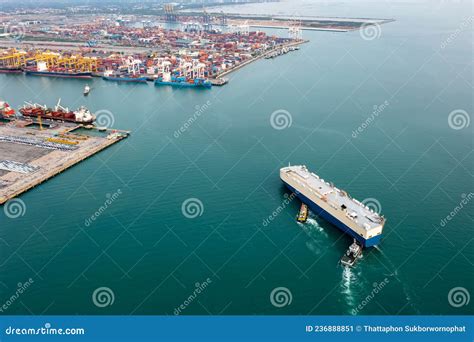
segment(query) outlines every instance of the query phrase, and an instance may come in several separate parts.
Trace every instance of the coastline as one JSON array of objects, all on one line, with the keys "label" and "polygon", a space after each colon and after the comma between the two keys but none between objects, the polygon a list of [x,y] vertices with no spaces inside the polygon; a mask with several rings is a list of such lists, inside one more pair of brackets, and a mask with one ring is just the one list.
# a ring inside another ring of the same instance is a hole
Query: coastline
[{"label": "coastline", "polygon": [[245,66],[250,64],[260,59],[265,57],[270,54],[282,48],[296,46],[309,42],[309,40],[300,40],[302,41],[297,41],[286,44],[279,45],[279,46],[272,49],[260,55],[250,59],[240,64],[235,66],[235,67],[218,74],[211,79],[214,79],[221,78],[232,73],[233,72],[238,70]]}]

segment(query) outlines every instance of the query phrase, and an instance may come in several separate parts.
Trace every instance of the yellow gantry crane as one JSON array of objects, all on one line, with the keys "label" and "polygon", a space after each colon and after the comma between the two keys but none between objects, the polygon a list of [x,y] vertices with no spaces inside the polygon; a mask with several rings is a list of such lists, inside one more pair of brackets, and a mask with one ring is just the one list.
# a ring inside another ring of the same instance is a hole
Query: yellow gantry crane
[{"label": "yellow gantry crane", "polygon": [[15,49],[10,49],[12,50],[7,50],[3,51],[0,55],[0,65],[3,67],[21,67],[26,64],[25,63],[25,59],[27,54],[25,51],[18,51]]},{"label": "yellow gantry crane", "polygon": [[76,69],[77,61],[77,57],[73,55],[69,56],[61,56],[57,61],[56,67],[60,67],[69,70],[74,70]]},{"label": "yellow gantry crane", "polygon": [[98,68],[98,63],[99,65],[97,58],[93,57],[83,57],[81,56],[78,61],[77,66],[78,71],[89,72],[97,72]]},{"label": "yellow gantry crane", "polygon": [[45,62],[48,68],[63,68],[68,70],[88,72],[97,72],[99,65],[99,60],[95,57],[86,57],[81,55],[63,54],[47,51],[32,51],[28,52],[24,51],[19,51],[15,49],[7,50],[0,51],[0,66],[3,67],[14,67],[12,68],[26,67],[28,63],[36,62]]},{"label": "yellow gantry crane", "polygon": [[58,53],[57,53],[46,51],[48,52],[40,52],[35,54],[31,59],[37,62],[41,61],[46,63],[48,68],[52,67],[56,67],[58,66],[58,62],[62,56]]},{"label": "yellow gantry crane", "polygon": [[98,71],[98,62],[97,58],[86,57],[79,55],[59,55],[57,56],[48,54],[44,54],[35,60],[39,60],[46,61],[49,67],[62,68],[73,71],[94,72]]}]

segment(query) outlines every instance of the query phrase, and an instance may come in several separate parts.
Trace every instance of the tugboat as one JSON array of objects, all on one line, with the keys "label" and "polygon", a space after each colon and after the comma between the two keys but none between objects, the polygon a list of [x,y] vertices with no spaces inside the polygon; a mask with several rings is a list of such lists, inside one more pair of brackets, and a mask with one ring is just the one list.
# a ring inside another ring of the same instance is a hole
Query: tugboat
[{"label": "tugboat", "polygon": [[300,209],[299,213],[297,217],[297,221],[301,223],[305,223],[307,221],[308,215],[308,207],[306,204],[302,203]]},{"label": "tugboat", "polygon": [[362,256],[362,246],[358,244],[356,240],[354,238],[354,241],[349,247],[345,254],[343,255],[341,259],[341,263],[346,266],[350,267],[354,266],[354,265],[358,259]]},{"label": "tugboat", "polygon": [[90,90],[89,84],[88,86],[87,84],[84,88],[83,95],[86,96],[89,94]]}]

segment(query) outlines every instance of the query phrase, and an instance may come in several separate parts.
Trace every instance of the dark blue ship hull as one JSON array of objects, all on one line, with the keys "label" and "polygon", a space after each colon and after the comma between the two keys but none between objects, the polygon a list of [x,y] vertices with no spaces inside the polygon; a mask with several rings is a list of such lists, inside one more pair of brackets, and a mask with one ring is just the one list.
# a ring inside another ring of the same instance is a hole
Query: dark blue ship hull
[{"label": "dark blue ship hull", "polygon": [[27,70],[24,72],[28,75],[41,76],[53,77],[72,78],[92,78],[92,73],[90,72],[63,72],[43,71],[39,71]]},{"label": "dark blue ship hull", "polygon": [[143,83],[147,82],[147,78],[145,77],[126,77],[108,76],[103,76],[102,78],[105,80],[109,81],[124,82],[139,83]]}]

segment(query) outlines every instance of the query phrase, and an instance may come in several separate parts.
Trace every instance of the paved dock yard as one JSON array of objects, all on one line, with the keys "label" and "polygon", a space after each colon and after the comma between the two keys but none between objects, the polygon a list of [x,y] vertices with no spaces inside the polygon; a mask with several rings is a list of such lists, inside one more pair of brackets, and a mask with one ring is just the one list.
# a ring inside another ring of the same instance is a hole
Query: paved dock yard
[{"label": "paved dock yard", "polygon": [[63,171],[85,159],[95,154],[128,136],[129,132],[121,131],[113,134],[111,129],[102,136],[93,136],[86,133],[75,133],[74,131],[78,126],[74,124],[60,123],[52,129],[47,127],[41,130],[37,127],[18,127],[13,120],[12,122],[0,124],[0,205]]}]

